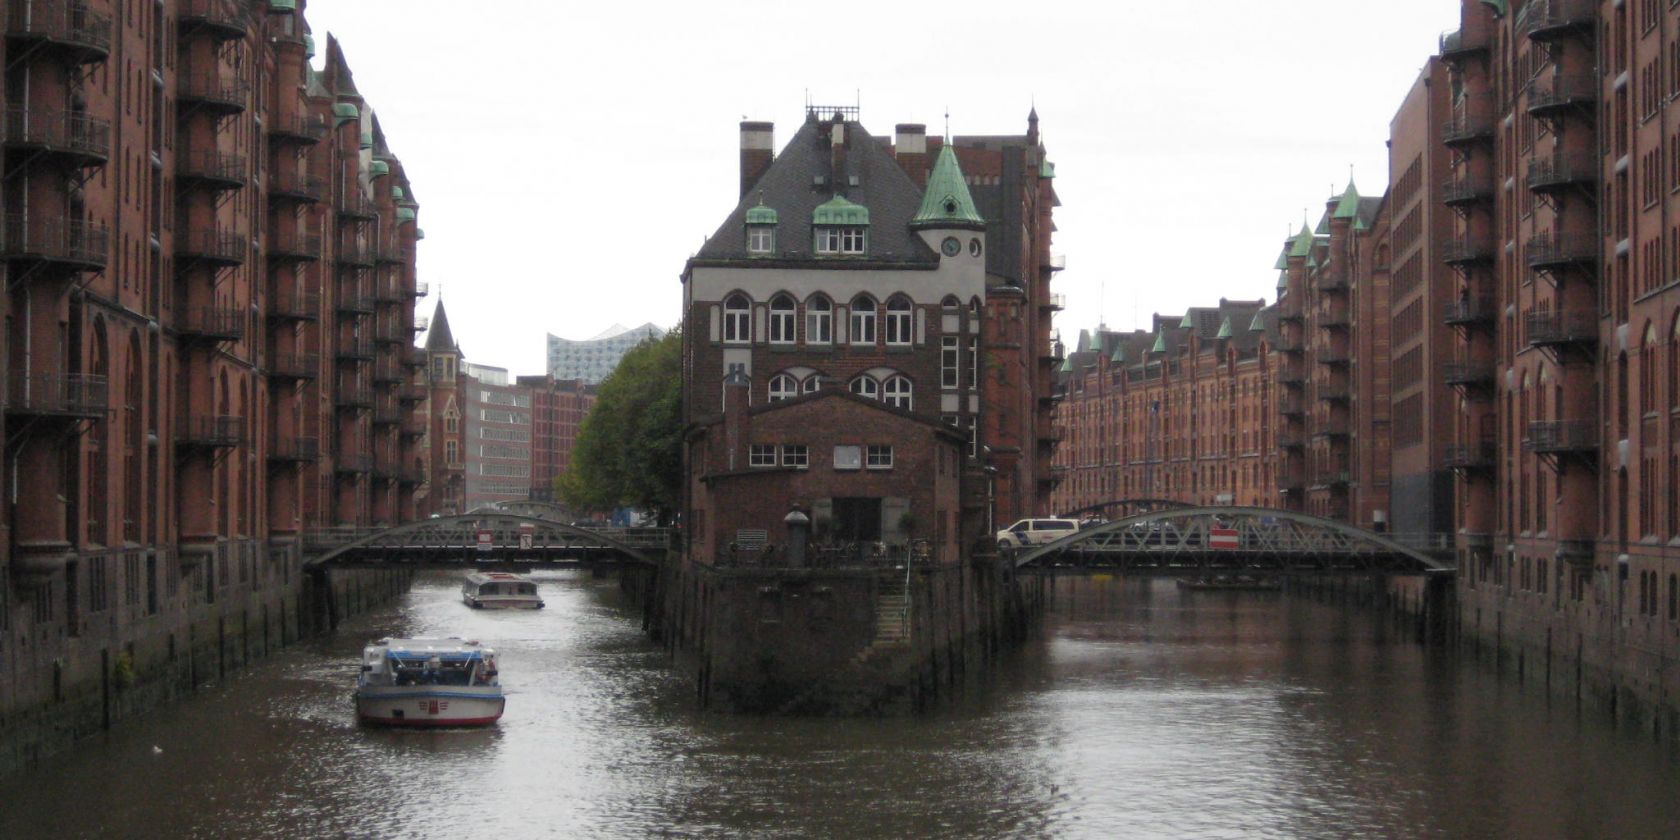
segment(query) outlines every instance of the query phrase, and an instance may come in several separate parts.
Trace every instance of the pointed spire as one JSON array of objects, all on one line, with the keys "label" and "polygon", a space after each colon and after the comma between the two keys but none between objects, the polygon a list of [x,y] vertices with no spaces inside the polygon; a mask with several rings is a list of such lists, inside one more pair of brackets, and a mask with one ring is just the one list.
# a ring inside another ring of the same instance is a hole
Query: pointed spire
[{"label": "pointed spire", "polygon": [[1217,339],[1228,339],[1232,337],[1233,331],[1231,320],[1228,314],[1223,320],[1216,336]]},{"label": "pointed spire", "polygon": [[429,324],[425,349],[432,352],[454,352],[459,353],[460,349],[453,338],[441,296],[441,287],[440,296]]},{"label": "pointed spire", "polygon": [[1306,257],[1310,255],[1314,242],[1314,236],[1312,230],[1304,220],[1302,229],[1294,239],[1289,254],[1290,258],[1299,257]]},{"label": "pointed spire", "polygon": [[1351,177],[1349,183],[1332,214],[1332,218],[1337,220],[1348,219],[1356,219],[1358,215],[1360,197]]},{"label": "pointed spire", "polygon": [[920,206],[911,223],[912,229],[950,227],[982,228],[985,221],[976,208],[951,145],[947,144],[941,147],[938,157],[928,177],[926,190]]}]

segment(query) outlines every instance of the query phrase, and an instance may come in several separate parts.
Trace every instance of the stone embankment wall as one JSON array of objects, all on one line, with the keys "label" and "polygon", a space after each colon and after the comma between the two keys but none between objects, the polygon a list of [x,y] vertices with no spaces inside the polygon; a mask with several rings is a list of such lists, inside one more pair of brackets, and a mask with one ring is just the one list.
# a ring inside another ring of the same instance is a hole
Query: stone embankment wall
[{"label": "stone embankment wall", "polygon": [[200,687],[233,677],[243,668],[296,641],[329,631],[334,610],[340,621],[407,592],[413,572],[396,569],[337,571],[330,576],[332,600],[328,600],[320,577],[293,572],[285,582],[274,581],[263,588],[230,586],[214,599],[184,599],[180,608],[127,617],[115,615],[79,628],[74,636],[60,630],[59,637],[27,640],[32,657],[19,650],[5,659],[8,705],[0,711],[0,776],[20,771],[83,740],[193,694]]}]

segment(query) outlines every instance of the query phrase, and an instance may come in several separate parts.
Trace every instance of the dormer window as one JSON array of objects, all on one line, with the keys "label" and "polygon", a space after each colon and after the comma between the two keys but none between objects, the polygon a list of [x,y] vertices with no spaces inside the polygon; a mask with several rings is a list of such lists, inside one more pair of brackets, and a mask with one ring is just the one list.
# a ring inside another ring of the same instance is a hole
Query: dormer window
[{"label": "dormer window", "polygon": [[774,253],[775,245],[775,232],[778,221],[778,214],[774,209],[764,206],[761,197],[759,205],[751,208],[747,211],[745,219],[747,238],[747,252],[753,256],[767,256]]},{"label": "dormer window", "polygon": [[869,212],[867,208],[851,202],[839,195],[813,210],[812,221],[814,242],[813,247],[817,255],[834,256],[859,256],[867,253]]}]

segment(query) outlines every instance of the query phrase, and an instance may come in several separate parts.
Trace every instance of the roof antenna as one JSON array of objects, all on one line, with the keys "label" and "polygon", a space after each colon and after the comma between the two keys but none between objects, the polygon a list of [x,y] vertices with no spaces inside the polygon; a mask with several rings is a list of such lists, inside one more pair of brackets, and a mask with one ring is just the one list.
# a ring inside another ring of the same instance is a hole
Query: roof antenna
[{"label": "roof antenna", "polygon": [[949,114],[948,104],[945,109],[944,117],[945,121],[944,132],[944,144],[950,145]]}]

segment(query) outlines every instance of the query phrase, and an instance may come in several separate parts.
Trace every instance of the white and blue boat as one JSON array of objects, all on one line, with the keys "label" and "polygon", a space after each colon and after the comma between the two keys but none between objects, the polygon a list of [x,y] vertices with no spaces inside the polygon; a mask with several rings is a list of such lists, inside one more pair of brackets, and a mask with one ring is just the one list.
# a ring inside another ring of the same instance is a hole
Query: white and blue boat
[{"label": "white and blue boat", "polygon": [[496,653],[478,642],[452,638],[381,639],[366,646],[354,697],[359,721],[368,724],[399,726],[469,726],[494,724],[505,709],[505,695],[499,680]]}]

